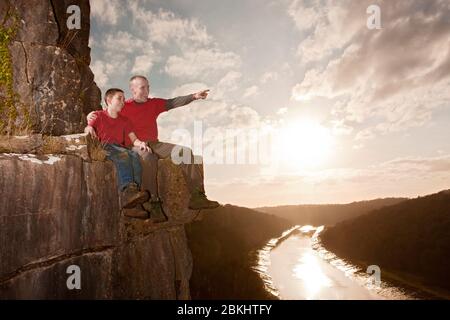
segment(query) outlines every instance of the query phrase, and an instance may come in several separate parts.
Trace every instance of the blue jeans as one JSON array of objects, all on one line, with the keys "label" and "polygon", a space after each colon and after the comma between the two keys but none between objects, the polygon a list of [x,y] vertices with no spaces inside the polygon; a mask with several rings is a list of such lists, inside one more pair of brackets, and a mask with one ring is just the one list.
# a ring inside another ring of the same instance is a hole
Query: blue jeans
[{"label": "blue jeans", "polygon": [[131,183],[136,183],[139,187],[141,184],[141,180],[142,170],[138,154],[133,151],[121,146],[114,144],[107,144],[103,147],[107,152],[107,159],[111,160],[114,164],[116,168],[118,178],[119,186],[119,191],[123,191],[127,185]]}]

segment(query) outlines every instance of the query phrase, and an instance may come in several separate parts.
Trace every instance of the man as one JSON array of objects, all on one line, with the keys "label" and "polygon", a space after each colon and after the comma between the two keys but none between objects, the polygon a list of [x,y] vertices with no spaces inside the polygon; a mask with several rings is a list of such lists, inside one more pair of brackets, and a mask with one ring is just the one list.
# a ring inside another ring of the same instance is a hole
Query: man
[{"label": "man", "polygon": [[[219,206],[218,202],[208,200],[205,194],[203,182],[203,170],[201,165],[194,163],[194,157],[191,149],[173,144],[158,141],[157,117],[162,113],[188,104],[193,101],[206,98],[209,90],[201,91],[190,95],[178,97],[171,99],[149,98],[149,83],[146,77],[139,75],[131,77],[129,84],[133,98],[126,101],[121,113],[131,121],[135,133],[139,140],[147,142],[152,152],[133,148],[150,167],[150,177],[145,177],[143,182],[147,181],[148,185],[143,185],[144,189],[149,189],[151,193],[151,199],[143,205],[146,210],[151,212],[161,210],[157,184],[157,163],[158,159],[165,159],[171,157],[172,151],[175,148],[183,153],[182,158],[191,160],[180,164],[187,185],[191,194],[189,208],[194,210],[201,209],[211,209]],[[94,117],[93,111],[87,117],[89,122]]]}]

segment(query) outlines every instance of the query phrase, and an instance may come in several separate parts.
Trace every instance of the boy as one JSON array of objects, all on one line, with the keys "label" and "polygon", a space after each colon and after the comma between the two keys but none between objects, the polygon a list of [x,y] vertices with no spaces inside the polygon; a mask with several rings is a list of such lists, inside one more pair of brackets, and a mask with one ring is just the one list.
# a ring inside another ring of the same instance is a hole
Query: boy
[{"label": "boy", "polygon": [[[124,105],[125,100],[124,93],[121,89],[116,88],[112,88],[107,90],[105,94],[106,110],[96,111],[97,118],[89,122],[84,131],[99,139],[107,152],[107,158],[115,163],[119,184],[119,191],[121,192],[120,201],[123,209],[129,209],[145,202],[149,199],[149,194],[145,191],[140,191],[139,188],[141,184],[141,174],[142,170],[138,154],[126,148],[125,143],[125,137],[128,136],[134,146],[138,147],[143,151],[148,151],[149,149],[145,142],[139,140],[132,130],[131,124],[127,118],[119,114]],[[143,210],[124,210],[124,214],[131,217],[147,219],[149,214]]]}]

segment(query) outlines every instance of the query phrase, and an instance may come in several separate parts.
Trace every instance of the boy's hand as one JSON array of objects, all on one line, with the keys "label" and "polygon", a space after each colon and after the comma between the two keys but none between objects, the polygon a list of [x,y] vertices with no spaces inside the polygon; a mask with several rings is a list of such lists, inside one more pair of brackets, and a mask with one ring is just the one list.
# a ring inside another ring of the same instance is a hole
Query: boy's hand
[{"label": "boy's hand", "polygon": [[86,126],[84,132],[90,134],[93,138],[97,138],[97,135],[94,128],[90,126]]},{"label": "boy's hand", "polygon": [[204,90],[193,94],[194,99],[196,100],[201,99],[205,99],[207,96],[210,90],[208,89],[206,90]]},{"label": "boy's hand", "polygon": [[142,152],[143,151],[149,152],[150,150],[150,149],[146,143],[142,141],[141,141],[138,146]]},{"label": "boy's hand", "polygon": [[87,121],[88,123],[96,119],[97,118],[97,114],[96,116],[95,111],[91,111],[87,116]]}]

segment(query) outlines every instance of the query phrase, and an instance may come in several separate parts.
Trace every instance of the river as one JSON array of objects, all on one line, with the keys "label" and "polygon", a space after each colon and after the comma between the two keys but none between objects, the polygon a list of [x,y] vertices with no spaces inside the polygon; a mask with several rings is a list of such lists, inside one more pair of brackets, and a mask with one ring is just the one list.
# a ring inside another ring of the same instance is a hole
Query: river
[{"label": "river", "polygon": [[342,260],[321,246],[318,236],[324,227],[302,226],[297,226],[284,232],[281,237],[270,240],[265,247],[258,251],[258,264],[254,269],[259,273],[265,283],[266,289],[281,299],[304,300],[364,300],[387,299],[397,300],[414,299],[412,295],[408,294],[405,290],[388,284],[377,279],[374,274],[370,274]]}]

